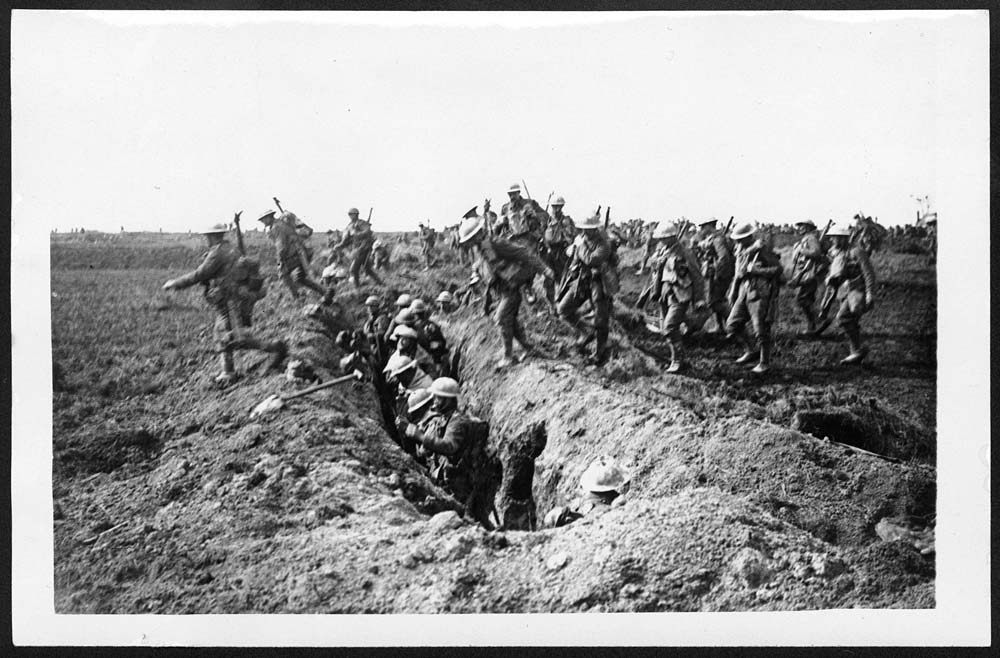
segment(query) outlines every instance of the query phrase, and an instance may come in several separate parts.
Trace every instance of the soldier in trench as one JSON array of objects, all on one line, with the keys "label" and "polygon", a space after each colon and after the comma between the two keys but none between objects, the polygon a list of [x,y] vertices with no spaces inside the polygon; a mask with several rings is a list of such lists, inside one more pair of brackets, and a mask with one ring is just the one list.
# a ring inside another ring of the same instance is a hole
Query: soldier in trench
[{"label": "soldier in trench", "polygon": [[544,522],[546,527],[561,527],[586,516],[594,516],[614,507],[624,504],[623,494],[627,492],[629,485],[629,480],[624,470],[607,457],[600,457],[581,475],[580,484],[584,494],[569,506],[559,506],[552,509],[546,516]]}]

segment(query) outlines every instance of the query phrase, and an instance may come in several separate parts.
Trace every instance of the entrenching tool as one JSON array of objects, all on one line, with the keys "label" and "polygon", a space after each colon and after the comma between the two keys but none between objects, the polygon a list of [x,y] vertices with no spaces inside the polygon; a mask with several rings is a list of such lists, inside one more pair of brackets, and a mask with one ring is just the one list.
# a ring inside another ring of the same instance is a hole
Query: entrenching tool
[{"label": "entrenching tool", "polygon": [[253,418],[283,409],[288,401],[353,380],[361,380],[364,376],[360,370],[356,370],[352,373],[321,384],[315,385],[290,394],[276,394],[272,395],[257,405],[250,413],[250,417]]}]

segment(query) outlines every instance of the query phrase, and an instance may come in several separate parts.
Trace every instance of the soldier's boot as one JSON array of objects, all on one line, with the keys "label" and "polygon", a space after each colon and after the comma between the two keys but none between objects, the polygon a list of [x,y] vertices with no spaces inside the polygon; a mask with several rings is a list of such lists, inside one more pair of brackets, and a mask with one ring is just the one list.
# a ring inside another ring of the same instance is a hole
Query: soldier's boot
[{"label": "soldier's boot", "polygon": [[743,365],[751,363],[759,357],[759,350],[753,349],[752,344],[744,329],[733,335],[738,343],[744,347],[744,353],[734,361],[739,365]]},{"label": "soldier's boot", "polygon": [[807,330],[801,335],[816,335],[817,329],[817,324],[815,314],[813,308],[806,304],[800,304],[799,307],[805,317],[807,324]]},{"label": "soldier's boot", "polygon": [[759,350],[760,354],[758,363],[752,370],[753,374],[762,375],[766,373],[770,370],[770,362],[771,346],[770,341],[761,340]]},{"label": "soldier's boot", "polygon": [[680,356],[680,347],[677,341],[669,340],[668,345],[670,352],[671,361],[666,371],[668,373],[678,373],[682,368],[682,362]]},{"label": "soldier's boot", "polygon": [[508,367],[513,363],[513,336],[509,335],[503,335],[503,355],[496,365],[497,369]]},{"label": "soldier's boot", "polygon": [[578,337],[574,344],[574,349],[582,356],[587,356],[589,353],[588,344],[595,338],[595,334],[584,329],[578,329]]},{"label": "soldier's boot", "polygon": [[235,371],[234,364],[233,354],[231,350],[226,350],[220,353],[220,374],[215,377],[215,382],[224,386],[233,382],[237,379],[237,375]]},{"label": "soldier's boot", "polygon": [[522,325],[518,321],[514,328],[514,339],[517,341],[524,351],[524,352],[518,361],[522,361],[529,356],[537,353],[535,346],[532,342],[528,340]]},{"label": "soldier's boot", "polygon": [[600,328],[595,331],[596,345],[595,354],[589,360],[590,363],[597,366],[600,366],[607,362],[609,355],[609,350],[607,345],[608,335],[608,328]]},{"label": "soldier's boot", "polygon": [[843,365],[853,365],[861,363],[869,351],[862,345],[860,335],[860,328],[855,327],[851,329],[845,329],[844,331],[848,338],[850,345],[850,354],[839,362]]}]

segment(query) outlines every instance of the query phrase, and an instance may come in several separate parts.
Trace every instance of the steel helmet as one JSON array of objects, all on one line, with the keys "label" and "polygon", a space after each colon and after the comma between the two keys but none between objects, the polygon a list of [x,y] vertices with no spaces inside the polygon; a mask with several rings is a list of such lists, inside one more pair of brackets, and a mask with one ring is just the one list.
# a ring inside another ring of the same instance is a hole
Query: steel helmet
[{"label": "steel helmet", "polygon": [[443,291],[437,296],[436,301],[439,303],[449,303],[454,301],[454,296],[448,290]]},{"label": "steel helmet", "polygon": [[407,407],[408,412],[412,413],[424,407],[433,399],[433,395],[429,389],[424,388],[415,390],[408,396]]},{"label": "steel helmet", "polygon": [[811,220],[806,219],[795,222],[795,226],[807,226],[811,228],[811,229],[815,229],[816,227],[815,223]]},{"label": "steel helmet", "polygon": [[602,224],[601,219],[599,214],[595,212],[594,214],[583,219],[577,222],[577,227],[582,230],[593,229],[600,228]]},{"label": "steel helmet", "polygon": [[521,186],[517,183],[512,183],[508,189],[508,194],[511,194],[516,192],[519,193],[521,192]]},{"label": "steel helmet", "polygon": [[392,331],[390,338],[395,339],[402,337],[410,338],[414,340],[418,338],[418,333],[412,328],[404,324],[398,324]]},{"label": "steel helmet", "polygon": [[269,218],[273,219],[276,211],[269,209],[264,212],[258,217],[258,221],[265,222]]},{"label": "steel helmet", "polygon": [[205,235],[225,233],[229,230],[227,225],[223,223],[215,223],[210,225],[201,231],[200,232]]},{"label": "steel helmet", "polygon": [[364,303],[367,306],[380,306],[380,300],[376,295],[372,295],[367,297]]},{"label": "steel helmet", "polygon": [[659,223],[653,231],[652,236],[655,239],[661,239],[671,237],[676,237],[679,233],[677,222],[669,221],[665,221]]},{"label": "steel helmet", "polygon": [[448,377],[439,377],[433,381],[429,389],[432,394],[439,397],[450,398],[457,398],[460,393],[460,385],[455,379]]},{"label": "steel helmet", "polygon": [[850,228],[846,224],[838,222],[831,226],[831,227],[827,233],[827,236],[842,236],[846,237],[850,235]]},{"label": "steel helmet", "polygon": [[699,222],[698,223],[699,226],[704,226],[710,224],[714,224],[718,222],[717,218],[713,217],[709,218]]},{"label": "steel helmet", "polygon": [[350,216],[351,215],[360,215],[359,210],[355,207],[353,207],[349,209],[347,214]]},{"label": "steel helmet", "polygon": [[423,313],[427,311],[427,306],[425,302],[419,298],[415,298],[411,303],[409,307],[408,307],[411,312],[415,314]]},{"label": "steel helmet", "polygon": [[461,223],[459,229],[459,242],[464,243],[468,241],[483,230],[485,226],[485,220],[481,217],[475,216],[464,219]]},{"label": "steel helmet", "polygon": [[581,477],[580,482],[582,488],[587,491],[597,493],[613,491],[620,491],[622,487],[628,480],[625,472],[609,459],[601,457],[590,465]]},{"label": "steel helmet", "polygon": [[394,319],[397,324],[401,324],[406,325],[412,324],[415,320],[413,313],[409,308],[404,308],[398,312]]},{"label": "steel helmet", "polygon": [[389,359],[383,371],[386,374],[390,377],[394,377],[416,366],[416,362],[409,356],[398,354],[393,354]]},{"label": "steel helmet", "polygon": [[328,279],[346,279],[349,275],[343,266],[331,264],[324,268],[321,274],[321,278]]},{"label": "steel helmet", "polygon": [[474,206],[466,212],[462,217],[463,219],[467,218],[474,217],[477,215],[477,210],[478,206]]},{"label": "steel helmet", "polygon": [[412,302],[412,296],[408,294],[404,293],[399,296],[396,301],[396,306],[401,309],[407,308]]},{"label": "steel helmet", "polygon": [[560,196],[555,198],[556,199],[552,201],[550,205],[554,207],[557,206],[565,206],[565,202],[564,197]]},{"label": "steel helmet", "polygon": [[756,229],[752,222],[745,222],[741,224],[732,232],[731,237],[734,240],[740,240],[752,236]]}]

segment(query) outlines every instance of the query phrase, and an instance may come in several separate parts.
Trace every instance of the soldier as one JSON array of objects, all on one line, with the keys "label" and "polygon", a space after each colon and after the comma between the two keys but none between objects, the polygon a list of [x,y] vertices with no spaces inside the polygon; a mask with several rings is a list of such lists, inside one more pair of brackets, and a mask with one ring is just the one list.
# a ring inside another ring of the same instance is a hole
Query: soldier
[{"label": "soldier", "polygon": [[[495,291],[501,296],[496,311],[495,320],[502,336],[504,353],[496,367],[502,368],[512,364],[514,338],[518,341],[527,353],[533,349],[517,317],[521,301],[520,289],[538,273],[543,273],[546,278],[554,278],[554,272],[529,248],[502,238],[492,238],[486,234],[484,217],[471,217],[464,220],[460,227],[462,243],[471,244],[476,259],[474,269],[487,284],[487,288]],[[484,308],[485,313],[490,313],[490,297],[487,292]]]},{"label": "soldier", "polygon": [[[562,213],[565,202],[564,198],[560,196],[551,203],[552,215],[544,231],[543,248],[543,259],[555,273],[555,277],[561,280],[569,263],[569,257],[567,251],[577,233],[575,225],[571,217]],[[547,300],[551,310],[556,311],[555,300],[555,281],[547,279],[544,286]]]},{"label": "soldier", "polygon": [[356,288],[360,288],[360,274],[362,269],[378,285],[382,285],[382,282],[372,267],[371,256],[374,238],[369,222],[360,219],[358,208],[350,208],[348,214],[350,219],[343,238],[336,246],[337,250],[352,246],[353,250],[351,257],[350,273]]},{"label": "soldier", "polygon": [[206,237],[209,248],[200,266],[195,270],[175,279],[168,280],[163,286],[163,290],[180,290],[198,283],[204,284],[205,298],[215,311],[214,333],[220,354],[221,373],[216,377],[216,382],[225,385],[232,383],[237,377],[234,366],[233,351],[237,349],[252,349],[270,352],[272,356],[268,367],[269,371],[280,369],[281,363],[287,355],[287,346],[283,341],[265,342],[254,337],[245,331],[252,326],[252,315],[254,304],[263,296],[263,292],[255,292],[241,276],[236,262],[241,258],[238,252],[225,238],[227,229],[225,224],[216,224],[202,232]]},{"label": "soldier", "polygon": [[705,301],[716,319],[717,330],[720,334],[724,333],[725,323],[729,313],[726,297],[734,272],[733,246],[724,229],[717,228],[717,219],[711,218],[700,223],[698,233],[696,237],[701,265],[701,273],[705,283]]},{"label": "soldier", "polygon": [[563,526],[588,515],[595,516],[613,507],[621,506],[624,502],[623,494],[628,491],[629,483],[627,474],[611,460],[605,457],[600,457],[581,475],[580,484],[584,494],[569,506],[559,506],[554,508],[545,516],[544,525],[550,528]]},{"label": "soldier", "polygon": [[827,282],[835,291],[846,283],[847,291],[841,302],[836,318],[850,345],[850,354],[839,363],[843,365],[860,364],[868,352],[867,348],[862,346],[859,323],[861,316],[872,309],[874,305],[874,295],[875,275],[864,247],[849,242],[850,229],[842,225],[835,225],[828,233],[832,243],[829,256],[831,263]]},{"label": "soldier", "polygon": [[681,324],[687,322],[689,327],[699,329],[707,317],[688,319],[688,309],[693,305],[695,311],[702,311],[706,306],[704,299],[705,283],[698,263],[691,251],[679,241],[679,228],[675,222],[661,222],[652,236],[659,243],[650,261],[653,279],[652,296],[659,301],[662,333],[667,337],[671,360],[667,373],[678,373],[683,366],[680,354]]},{"label": "soldier", "polygon": [[[509,187],[508,192],[509,201],[503,205],[499,221],[494,228],[495,233],[500,237],[509,241],[519,243],[529,248],[537,254],[549,219],[547,214],[536,201],[521,196],[521,188],[519,184],[515,183]],[[535,303],[535,297],[531,286],[534,276],[525,283],[526,301],[530,304]],[[489,214],[489,206],[488,201],[483,211]]]},{"label": "soldier", "polygon": [[401,440],[404,451],[415,456],[419,463],[426,465],[426,454],[417,455],[416,442],[405,434],[407,426],[419,424],[426,416],[430,409],[434,396],[428,387],[413,391],[408,395],[404,413],[400,414],[396,419],[397,433]]},{"label": "soldier", "polygon": [[421,251],[425,259],[425,269],[430,269],[435,265],[434,255],[434,251],[437,235],[435,229],[421,222],[419,225],[419,229],[421,244]]},{"label": "soldier", "polygon": [[937,222],[936,212],[925,220],[925,226],[926,236],[924,240],[925,249],[929,255],[929,262],[932,266],[936,262],[937,242],[936,228]]},{"label": "soldier", "polygon": [[289,211],[284,211],[279,219],[288,224],[296,233],[299,237],[303,252],[306,259],[307,263],[311,263],[315,252],[309,243],[310,238],[313,234],[313,229],[309,226],[294,213]]},{"label": "soldier", "polygon": [[817,325],[815,313],[815,301],[819,280],[826,263],[826,257],[822,248],[816,226],[811,220],[804,220],[795,223],[796,231],[800,237],[793,249],[792,260],[793,274],[789,285],[797,288],[795,299],[807,322],[807,334],[812,335],[816,333]]},{"label": "soldier", "polygon": [[[612,291],[608,287],[608,273],[612,247],[601,229],[600,215],[596,213],[580,222],[581,234],[576,236],[572,245],[569,269],[557,296],[559,316],[575,330],[578,336],[575,346],[578,352],[583,355],[587,354],[587,345],[596,338],[595,354],[587,360],[594,365],[602,365],[608,357],[607,341],[608,337]],[[579,308],[589,300],[592,307],[592,320],[586,323],[578,317]]]},{"label": "soldier", "polygon": [[299,299],[298,284],[303,285],[323,296],[323,303],[328,303],[332,297],[320,284],[312,280],[309,276],[308,261],[300,237],[292,226],[283,219],[278,220],[273,210],[268,210],[257,219],[264,225],[271,240],[275,246],[280,278],[295,300]]},{"label": "soldier", "polygon": [[421,369],[413,358],[400,354],[394,354],[388,361],[383,371],[386,377],[386,382],[391,385],[396,383],[399,392],[397,398],[397,402],[401,399],[405,402],[406,397],[415,390],[429,387],[433,380]]},{"label": "soldier", "polygon": [[415,318],[408,307],[402,309],[390,320],[385,337],[386,342],[390,343],[394,342],[393,333],[397,326],[404,325],[412,327],[415,322]]},{"label": "soldier", "polygon": [[495,473],[487,453],[488,425],[482,421],[459,411],[460,384],[453,379],[441,376],[432,383],[430,390],[434,397],[432,410],[417,424],[409,423],[402,434],[419,444],[418,453],[430,456],[430,475],[435,482],[450,492],[463,506],[463,514],[473,518],[488,529],[494,529],[489,517],[494,508],[492,502]]},{"label": "soldier", "polygon": [[431,357],[441,376],[455,377],[450,368],[451,356],[449,348],[440,326],[428,317],[429,308],[423,300],[418,298],[411,303],[410,310],[415,317],[414,328],[418,335],[418,342],[425,352]]},{"label": "soldier", "polygon": [[390,263],[388,246],[380,239],[376,239],[372,245],[372,259],[374,270],[389,270]]},{"label": "soldier", "polygon": [[[770,369],[771,329],[776,319],[779,289],[782,273],[781,261],[762,237],[755,238],[755,229],[752,223],[747,222],[735,229],[731,238],[737,243],[735,273],[729,294],[731,310],[726,326],[727,337],[737,337],[745,348],[745,352],[736,360],[737,364],[750,364],[755,358],[760,359],[751,372],[764,375]],[[754,346],[746,332],[747,321],[751,324],[756,342]]]},{"label": "soldier", "polygon": [[453,294],[449,291],[445,290],[438,295],[436,299],[438,310],[441,315],[447,315],[455,310],[455,299]]},{"label": "soldier", "polygon": [[366,298],[365,305],[369,315],[362,327],[362,332],[368,341],[372,351],[377,357],[381,364],[387,357],[384,337],[390,321],[387,315],[381,311],[381,300],[373,295]]}]

